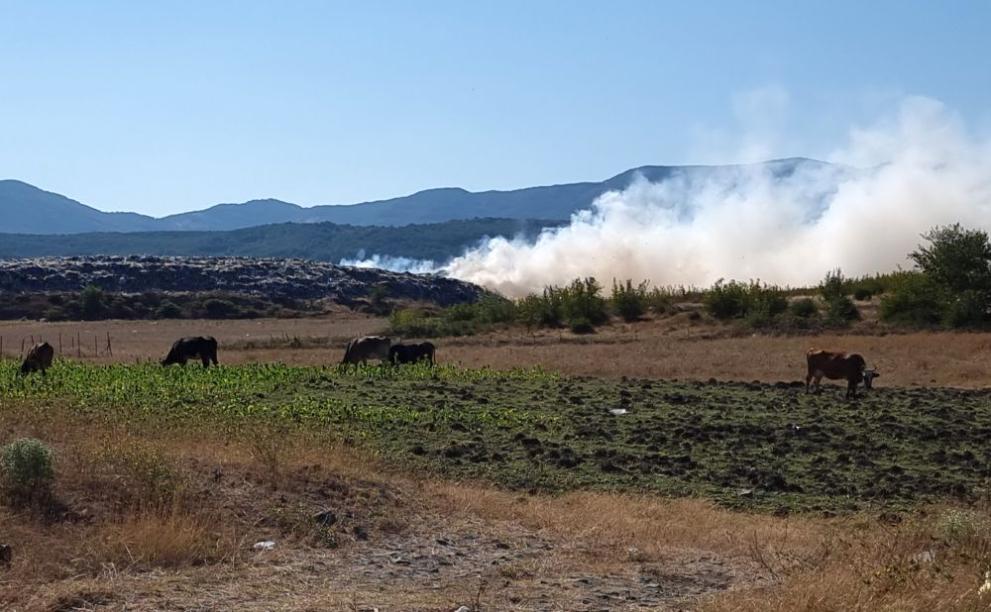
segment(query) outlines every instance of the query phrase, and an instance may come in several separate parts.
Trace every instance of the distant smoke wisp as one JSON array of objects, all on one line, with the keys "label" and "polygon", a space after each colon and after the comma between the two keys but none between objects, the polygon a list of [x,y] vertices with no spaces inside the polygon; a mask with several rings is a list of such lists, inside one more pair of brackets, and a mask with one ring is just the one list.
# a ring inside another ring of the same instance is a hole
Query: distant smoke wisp
[{"label": "distant smoke wisp", "polygon": [[906,256],[920,241],[920,235],[931,227],[956,222],[991,230],[991,144],[971,135],[961,121],[939,103],[922,97],[905,100],[893,118],[868,129],[852,130],[847,147],[828,157],[840,167],[798,163],[794,173],[777,175],[763,166],[742,167],[701,180],[677,176],[656,184],[638,180],[622,191],[604,194],[589,209],[575,214],[568,226],[546,231],[534,242],[494,238],[446,264],[444,272],[514,297],[581,276],[594,276],[607,284],[612,279],[646,279],[657,285],[708,285],[720,278],[755,279],[791,286],[818,282],[828,270],[840,267],[848,276],[888,271],[907,264]]},{"label": "distant smoke wisp", "polygon": [[439,266],[431,260],[425,260],[403,257],[397,257],[374,254],[367,257],[362,249],[354,259],[341,259],[338,265],[362,268],[374,268],[397,272],[405,272],[419,274],[437,273]]}]

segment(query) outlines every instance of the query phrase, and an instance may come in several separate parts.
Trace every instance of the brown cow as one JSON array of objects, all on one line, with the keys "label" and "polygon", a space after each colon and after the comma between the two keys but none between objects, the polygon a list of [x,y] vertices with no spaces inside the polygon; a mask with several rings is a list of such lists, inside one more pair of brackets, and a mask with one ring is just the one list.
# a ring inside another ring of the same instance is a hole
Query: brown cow
[{"label": "brown cow", "polygon": [[808,370],[806,380],[806,392],[810,392],[810,383],[814,380],[817,393],[820,389],[820,381],[824,376],[829,379],[846,379],[848,383],[846,398],[856,397],[856,387],[862,380],[866,389],[871,389],[873,379],[881,375],[875,370],[868,370],[864,359],[860,354],[833,352],[814,349],[810,349],[807,353],[807,360]]},{"label": "brown cow", "polygon": [[54,350],[52,346],[46,342],[41,342],[30,348],[22,364],[20,371],[21,376],[37,371],[41,371],[42,375],[46,375],[46,370],[51,367],[54,355]]},{"label": "brown cow", "polygon": [[367,363],[368,359],[377,359],[384,363],[390,360],[390,356],[389,351],[392,344],[390,337],[376,336],[365,336],[351,340],[348,344],[343,358],[341,363],[342,365],[349,364]]}]

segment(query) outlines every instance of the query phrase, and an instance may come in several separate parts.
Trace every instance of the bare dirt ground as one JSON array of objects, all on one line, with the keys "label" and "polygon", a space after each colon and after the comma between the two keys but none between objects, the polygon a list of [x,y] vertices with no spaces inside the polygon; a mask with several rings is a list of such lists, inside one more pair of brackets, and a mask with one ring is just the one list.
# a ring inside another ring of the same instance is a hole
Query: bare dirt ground
[{"label": "bare dirt ground", "polygon": [[[613,377],[781,381],[800,380],[805,376],[805,353],[810,347],[859,352],[883,374],[876,384],[887,386],[949,386],[975,388],[991,386],[991,334],[954,332],[886,333],[868,329],[868,333],[830,333],[796,336],[773,336],[742,333],[735,327],[709,323],[698,324],[679,316],[630,324],[614,323],[591,335],[577,336],[566,331],[538,331],[530,335],[521,329],[504,330],[471,337],[434,339],[441,361],[472,367],[512,368],[537,366],[570,375]],[[388,321],[356,314],[344,313],[325,318],[218,321],[194,320],[170,321],[111,321],[73,323],[0,322],[4,355],[18,357],[21,346],[43,337],[58,348],[60,333],[63,356],[105,362],[161,359],[174,339],[184,335],[213,335],[219,339],[222,363],[280,362],[303,365],[338,364],[348,338],[386,331]],[[106,334],[111,335],[112,356],[106,350]],[[82,347],[75,346],[78,332]]]}]

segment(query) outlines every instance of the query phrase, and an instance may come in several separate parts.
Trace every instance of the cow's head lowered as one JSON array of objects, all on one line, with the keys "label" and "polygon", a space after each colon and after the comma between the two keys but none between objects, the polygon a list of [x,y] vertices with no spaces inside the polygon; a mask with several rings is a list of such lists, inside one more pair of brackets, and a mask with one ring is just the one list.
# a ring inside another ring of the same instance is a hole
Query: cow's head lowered
[{"label": "cow's head lowered", "polygon": [[872,389],[872,382],[874,378],[880,377],[880,373],[875,369],[866,369],[863,373],[863,381],[865,389]]}]

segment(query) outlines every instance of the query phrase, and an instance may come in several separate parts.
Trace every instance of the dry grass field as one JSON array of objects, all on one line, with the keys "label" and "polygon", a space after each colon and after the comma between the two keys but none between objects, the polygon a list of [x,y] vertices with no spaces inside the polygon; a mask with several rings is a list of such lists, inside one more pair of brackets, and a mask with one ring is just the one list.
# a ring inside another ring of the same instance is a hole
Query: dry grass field
[{"label": "dry grass field", "polygon": [[[192,427],[167,430],[144,423],[110,425],[55,408],[45,412],[9,405],[0,415],[3,442],[24,434],[48,440],[59,456],[56,497],[65,504],[61,512],[43,518],[26,511],[0,510],[0,534],[15,546],[12,565],[0,570],[0,602],[4,610],[45,611],[68,610],[397,610],[448,612],[466,606],[471,610],[680,610],[688,608],[711,611],[985,610],[991,595],[979,593],[989,550],[991,517],[985,509],[927,508],[897,524],[860,515],[830,519],[735,513],[699,500],[585,492],[557,496],[511,493],[476,484],[434,480],[406,472],[318,434],[289,434],[259,429],[236,436]],[[328,526],[312,519],[314,511],[329,513]],[[254,542],[274,540],[273,550],[256,550]]]},{"label": "dry grass field", "polygon": [[[974,502],[948,501],[889,512],[882,503],[872,511],[779,513],[733,511],[701,497],[673,498],[643,493],[582,489],[556,494],[419,470],[331,427],[286,428],[241,417],[218,422],[168,415],[193,399],[170,398],[154,413],[113,411],[45,391],[54,376],[0,400],[0,445],[25,436],[43,439],[57,456],[54,498],[43,510],[0,505],[0,542],[13,545],[13,563],[0,567],[0,609],[18,611],[121,610],[310,610],[451,612],[464,606],[473,612],[504,610],[699,610],[717,612],[872,610],[974,611],[991,609],[991,512],[991,496]],[[645,378],[793,381],[804,376],[803,352],[811,345],[861,351],[883,373],[878,385],[988,387],[991,334],[877,332],[788,337],[744,335],[733,328],[673,317],[630,325],[617,323],[585,337],[562,332],[507,330],[472,337],[437,339],[439,360],[475,368],[537,366],[564,374],[608,379]],[[348,313],[326,318],[283,320],[54,323],[0,322],[6,357],[17,356],[22,339],[62,340],[63,357],[96,363],[133,362],[160,358],[175,337],[210,333],[220,340],[222,365],[273,362],[304,365],[337,363],[348,337],[384,331],[387,321]],[[348,387],[374,411],[377,400],[360,383],[323,382],[331,399]],[[887,419],[891,414],[861,415],[851,407],[843,419]],[[255,542],[275,541],[273,550],[256,549]],[[548,475],[534,462],[534,483]],[[426,382],[422,392],[434,397],[436,384]],[[114,355],[104,351],[108,332]]]},{"label": "dry grass field", "polygon": [[[956,332],[885,333],[868,327],[860,333],[783,336],[749,334],[721,324],[692,322],[683,316],[630,324],[617,323],[600,329],[596,334],[578,336],[566,331],[539,331],[531,335],[520,329],[506,330],[469,337],[436,339],[439,360],[471,367],[513,368],[538,366],[567,375],[668,379],[790,381],[805,378],[804,354],[810,347],[861,352],[883,375],[876,384],[887,386],[949,386],[971,388],[991,387],[991,334]],[[348,339],[360,335],[385,332],[387,320],[343,312],[329,317],[292,319],[65,322],[0,322],[4,355],[15,357],[33,339],[43,338],[57,347],[60,333],[63,356],[106,363],[161,359],[173,340],[184,335],[213,335],[219,340],[222,364],[280,362],[295,365],[318,365],[338,363]],[[112,356],[105,351],[107,333],[111,335]],[[83,347],[74,346],[77,332]]]}]

